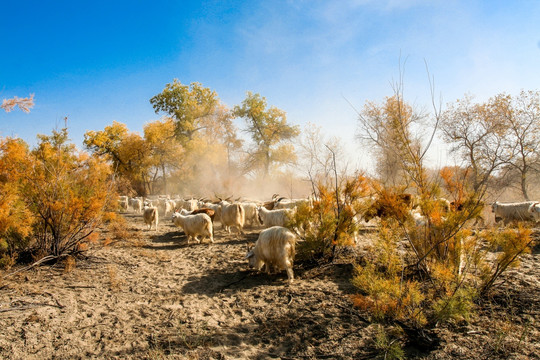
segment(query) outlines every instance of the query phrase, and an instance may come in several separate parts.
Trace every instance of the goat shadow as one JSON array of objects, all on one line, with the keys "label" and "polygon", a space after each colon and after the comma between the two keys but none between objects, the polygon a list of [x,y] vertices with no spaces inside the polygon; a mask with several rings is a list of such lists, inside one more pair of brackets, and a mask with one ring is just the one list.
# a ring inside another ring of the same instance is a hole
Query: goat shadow
[{"label": "goat shadow", "polygon": [[215,271],[199,276],[193,276],[187,279],[188,281],[182,288],[182,292],[189,294],[194,294],[205,295],[210,297],[226,291],[231,292],[237,292],[261,286],[287,285],[287,276],[285,271],[273,274],[267,274],[248,269],[247,260],[246,263],[238,266],[234,269],[227,271]]},{"label": "goat shadow", "polygon": [[143,247],[145,248],[157,250],[173,250],[183,248],[188,246],[188,240],[186,234],[182,231],[174,231],[160,234],[151,236],[151,244]]}]

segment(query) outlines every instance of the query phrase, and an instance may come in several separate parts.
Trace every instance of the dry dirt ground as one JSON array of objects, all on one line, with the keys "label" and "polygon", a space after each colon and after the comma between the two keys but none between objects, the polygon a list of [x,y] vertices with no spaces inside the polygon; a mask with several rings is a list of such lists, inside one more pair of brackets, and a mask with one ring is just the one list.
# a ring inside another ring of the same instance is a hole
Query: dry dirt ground
[{"label": "dry dirt ground", "polygon": [[[335,264],[308,269],[295,267],[296,281],[291,285],[287,285],[285,272],[269,275],[249,271],[244,259],[246,243],[256,240],[260,229],[248,229],[244,236],[225,234],[218,224],[215,243],[187,244],[185,236],[167,220],[163,220],[158,232],[146,230],[140,215],[124,214],[127,220],[128,237],[104,246],[102,241],[110,235],[104,232],[99,244],[92,246],[83,258],[77,259],[75,266],[64,263],[40,266],[13,274],[17,267],[0,275],[0,359],[75,359],[80,358],[113,359],[360,359],[385,358],[385,352],[375,341],[379,326],[366,321],[366,316],[352,307],[350,297],[355,292],[350,282],[354,259],[362,249],[342,249]],[[403,343],[408,358],[437,359],[529,359],[540,358],[540,250],[538,245],[530,255],[526,255],[521,267],[508,273],[503,284],[490,300],[478,305],[477,316],[469,323],[438,328],[421,338],[433,340]]]}]

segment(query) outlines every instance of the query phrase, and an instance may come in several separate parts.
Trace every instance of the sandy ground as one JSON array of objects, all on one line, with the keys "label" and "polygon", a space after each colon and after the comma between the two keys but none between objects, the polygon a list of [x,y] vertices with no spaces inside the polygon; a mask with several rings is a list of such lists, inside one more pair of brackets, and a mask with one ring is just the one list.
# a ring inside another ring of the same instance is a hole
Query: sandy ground
[{"label": "sandy ground", "polygon": [[[249,271],[244,257],[247,242],[256,240],[260,229],[247,229],[246,235],[226,234],[218,224],[215,243],[187,244],[185,236],[167,220],[163,220],[158,232],[146,230],[140,215],[127,214],[129,237],[108,245],[95,245],[70,269],[61,264],[41,266],[3,278],[0,283],[0,359],[75,359],[79,358],[158,359],[357,359],[384,358],[384,353],[375,346],[375,335],[379,326],[365,321],[365,316],[351,306],[350,295],[355,292],[351,284],[352,262],[360,249],[342,249],[335,264],[307,270],[295,267],[296,281],[291,285],[287,285],[285,272],[269,275]],[[540,358],[540,253],[538,245],[531,255],[526,255],[521,267],[508,273],[506,281],[491,299],[479,305],[478,315],[471,323],[437,328],[429,336],[437,340],[428,346],[409,342],[405,348],[408,357],[431,359],[529,359]],[[10,269],[4,276],[17,269]]]}]

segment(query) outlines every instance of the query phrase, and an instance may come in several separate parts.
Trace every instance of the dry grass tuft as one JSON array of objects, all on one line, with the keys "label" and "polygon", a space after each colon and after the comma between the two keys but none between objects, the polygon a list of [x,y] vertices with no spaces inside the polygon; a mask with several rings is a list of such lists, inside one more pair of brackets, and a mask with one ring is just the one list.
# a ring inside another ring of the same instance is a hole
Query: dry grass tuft
[{"label": "dry grass tuft", "polygon": [[145,247],[143,246],[147,245],[146,241],[142,240],[144,239],[136,238],[134,238],[129,240],[129,244],[133,247],[140,248]]},{"label": "dry grass tuft", "polygon": [[74,257],[72,256],[68,256],[64,259],[63,264],[64,262],[64,273],[68,273],[74,270],[76,266],[76,261]]},{"label": "dry grass tuft", "polygon": [[125,240],[129,237],[130,233],[128,230],[127,220],[122,216],[112,217],[108,225],[108,228],[114,239],[119,240]]},{"label": "dry grass tuft", "polygon": [[123,285],[124,281],[119,277],[117,268],[113,265],[108,265],[109,285],[110,290],[113,291],[119,291],[121,286]]},{"label": "dry grass tuft", "polygon": [[109,237],[108,237],[103,241],[103,245],[104,247],[108,246],[113,243],[113,240]]}]

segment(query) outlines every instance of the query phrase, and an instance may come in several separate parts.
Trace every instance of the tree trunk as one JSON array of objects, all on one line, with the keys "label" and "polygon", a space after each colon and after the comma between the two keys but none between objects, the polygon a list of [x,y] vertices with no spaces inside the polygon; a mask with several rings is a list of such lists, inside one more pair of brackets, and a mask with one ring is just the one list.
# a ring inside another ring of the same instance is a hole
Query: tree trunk
[{"label": "tree trunk", "polygon": [[229,144],[227,147],[227,173],[229,178],[230,178],[231,172],[231,150]]},{"label": "tree trunk", "polygon": [[269,173],[270,159],[270,152],[268,151],[266,151],[265,157],[266,155],[265,168],[265,178],[268,177]]},{"label": "tree trunk", "polygon": [[527,175],[526,170],[523,170],[521,173],[521,189],[525,200],[528,201],[530,200],[529,197],[527,189]]},{"label": "tree trunk", "polygon": [[168,194],[167,183],[167,179],[166,175],[165,166],[163,163],[161,167],[162,167],[163,181],[163,191],[166,196]]}]

